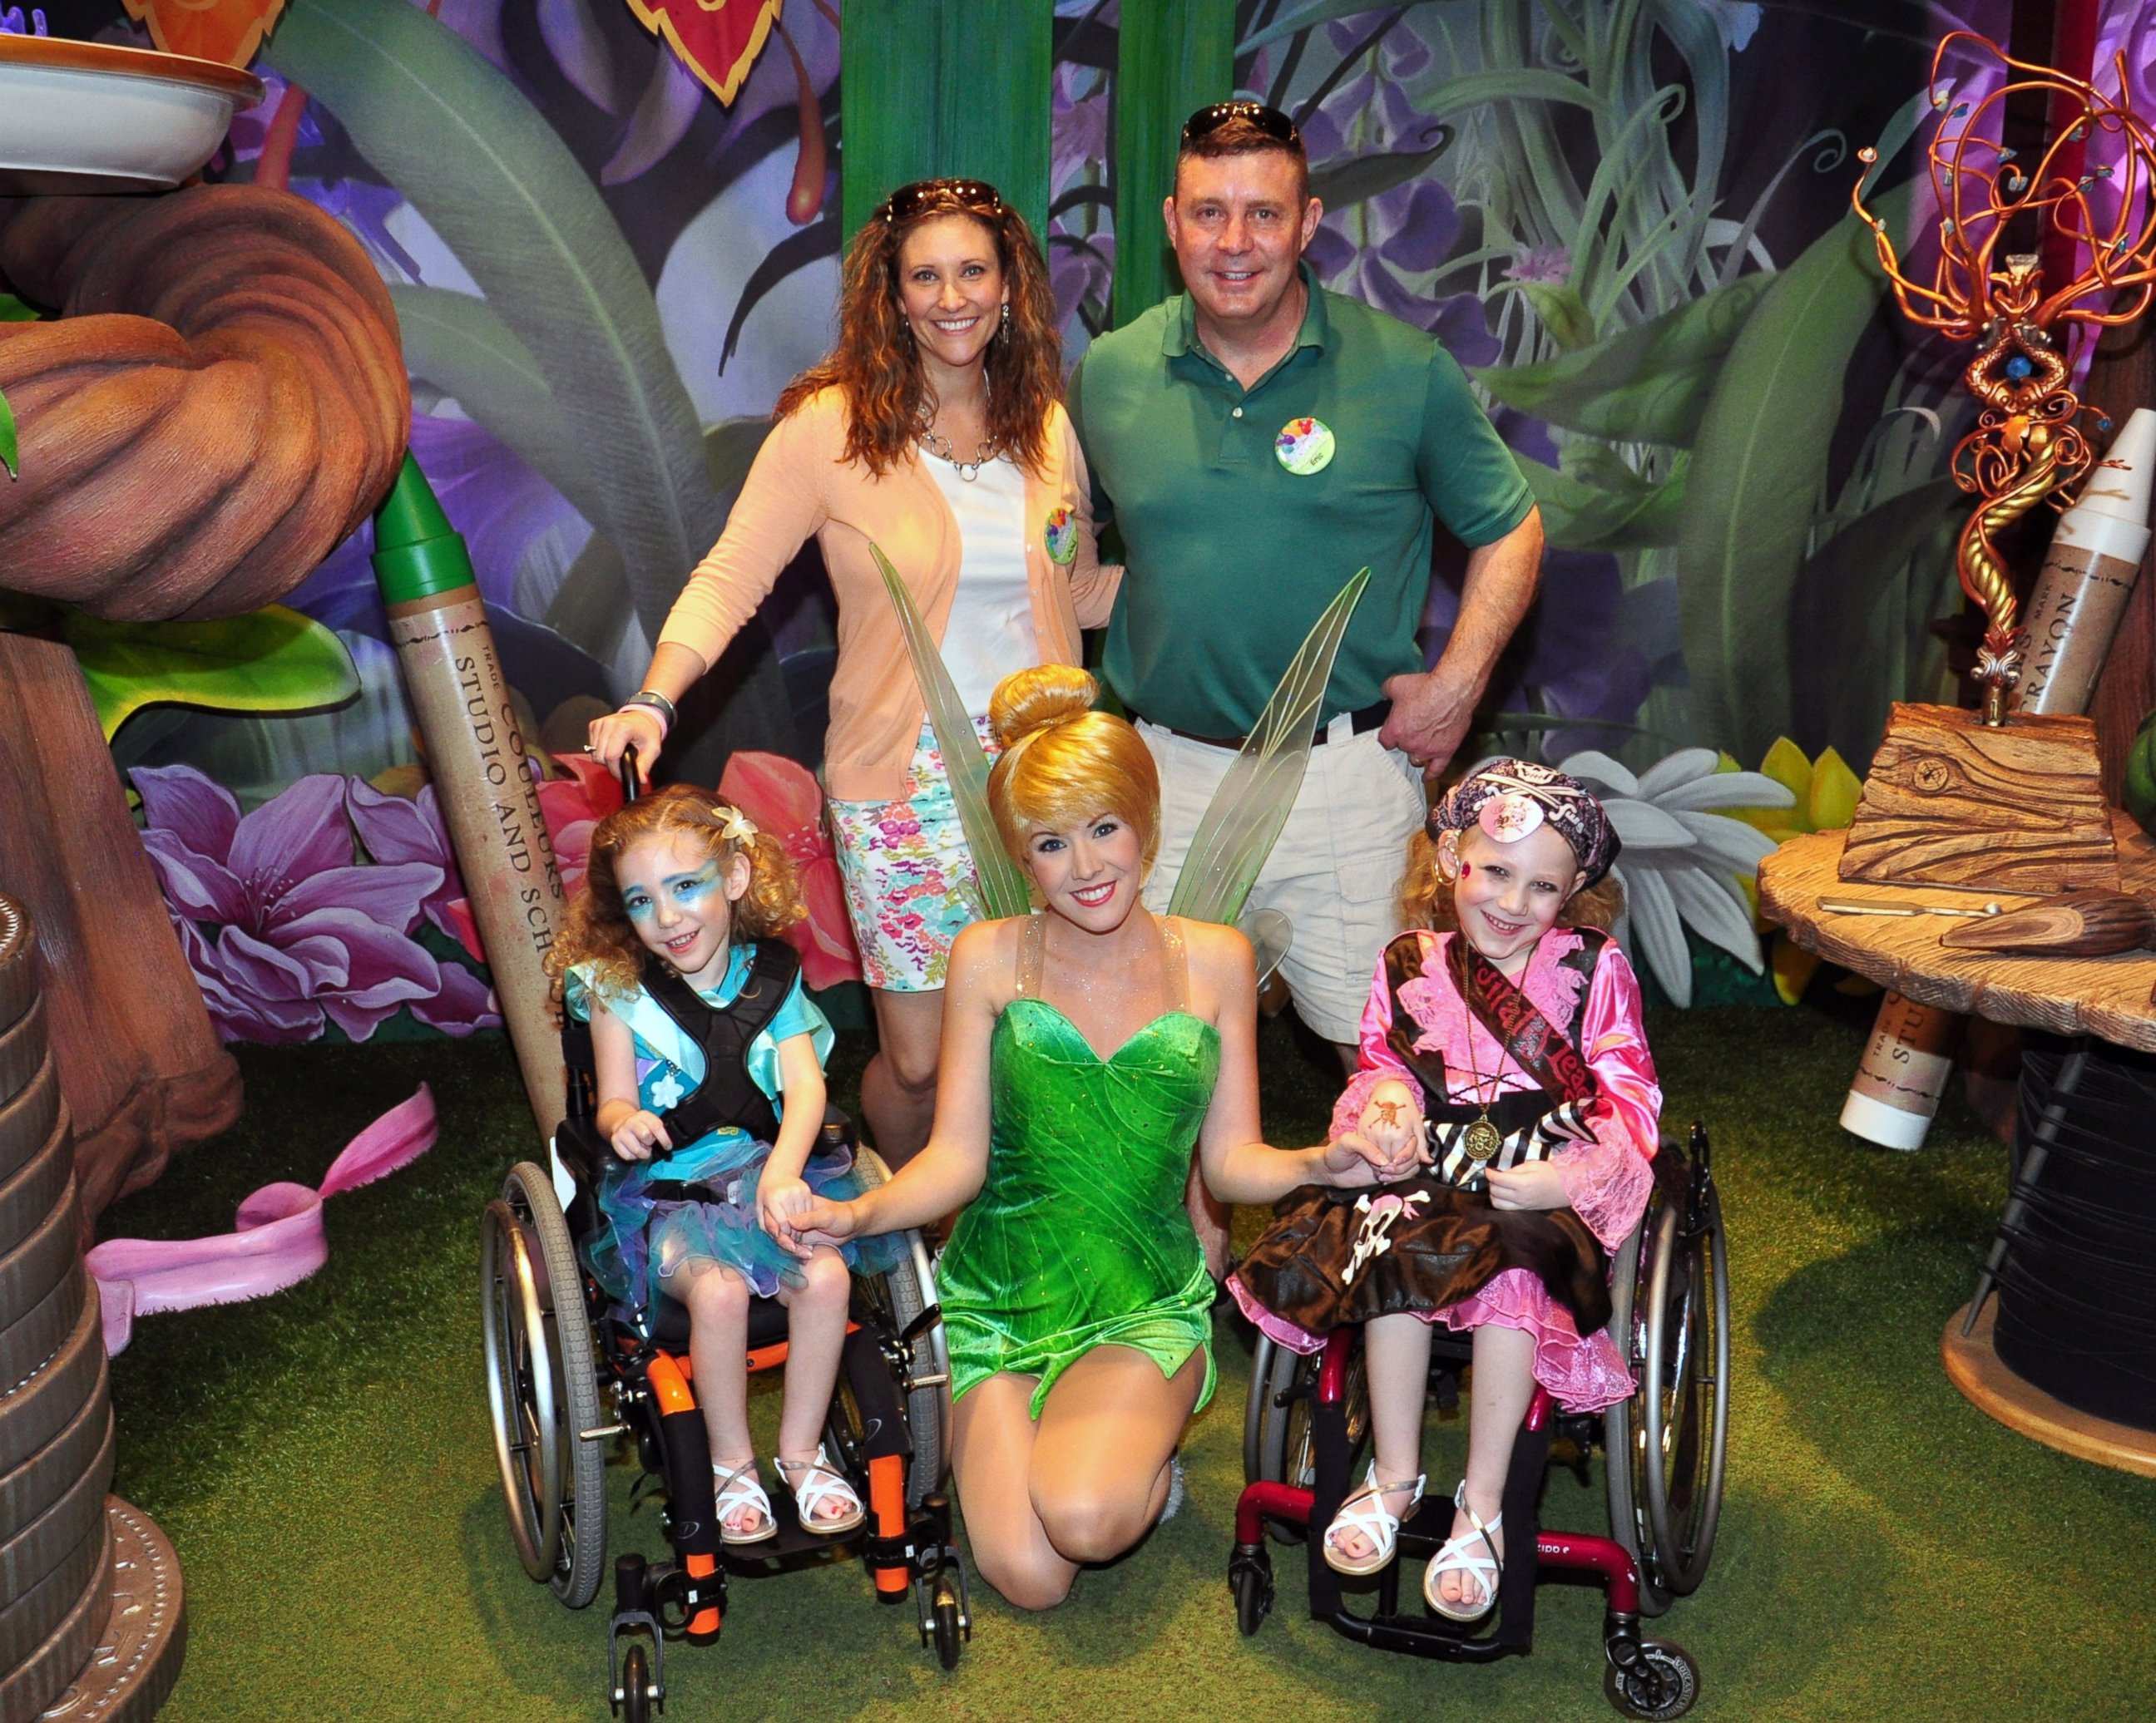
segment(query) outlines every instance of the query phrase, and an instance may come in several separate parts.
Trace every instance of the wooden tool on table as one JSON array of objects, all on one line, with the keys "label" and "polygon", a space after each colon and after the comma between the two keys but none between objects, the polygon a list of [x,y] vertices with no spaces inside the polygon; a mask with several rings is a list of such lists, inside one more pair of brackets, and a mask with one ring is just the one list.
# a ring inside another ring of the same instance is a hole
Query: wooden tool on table
[{"label": "wooden tool on table", "polygon": [[2156,946],[2156,912],[2147,900],[2128,893],[2092,890],[2067,894],[1987,918],[1977,925],[1953,928],[1941,935],[1940,944],[1951,948],[2031,956],[2096,956]]}]

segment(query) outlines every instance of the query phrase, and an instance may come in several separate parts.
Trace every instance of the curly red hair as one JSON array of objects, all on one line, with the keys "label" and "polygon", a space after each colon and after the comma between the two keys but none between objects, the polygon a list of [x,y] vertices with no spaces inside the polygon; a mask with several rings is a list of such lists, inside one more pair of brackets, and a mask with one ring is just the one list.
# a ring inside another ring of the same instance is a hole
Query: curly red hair
[{"label": "curly red hair", "polygon": [[1009,295],[1009,317],[986,351],[988,429],[998,447],[1020,465],[1038,474],[1044,463],[1048,412],[1060,396],[1061,361],[1052,290],[1042,254],[1024,217],[999,200],[993,212],[950,202],[933,203],[904,218],[887,220],[880,210],[857,232],[849,247],[844,265],[838,343],[828,356],[793,379],[779,397],[773,418],[784,418],[826,387],[841,391],[848,412],[846,454],[880,476],[907,459],[930,397],[916,347],[899,305],[898,259],[906,236],[924,223],[957,214],[978,223],[992,235]]},{"label": "curly red hair", "polygon": [[738,810],[709,792],[677,783],[618,808],[599,822],[592,836],[583,887],[572,898],[563,926],[543,961],[557,1001],[562,997],[563,977],[572,964],[589,962],[598,982],[613,992],[626,995],[639,984],[647,953],[624,905],[616,872],[620,855],[634,844],[654,838],[687,835],[724,869],[737,854],[748,857],[752,872],[748,890],[732,909],[732,931],[737,936],[754,939],[774,936],[805,916],[793,865],[776,837],[759,832],[747,839],[726,835]]}]

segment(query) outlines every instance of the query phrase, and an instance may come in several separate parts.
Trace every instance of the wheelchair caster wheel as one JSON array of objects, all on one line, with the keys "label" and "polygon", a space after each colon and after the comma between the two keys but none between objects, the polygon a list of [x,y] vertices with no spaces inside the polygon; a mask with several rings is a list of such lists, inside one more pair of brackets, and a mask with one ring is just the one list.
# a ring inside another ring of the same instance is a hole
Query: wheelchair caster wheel
[{"label": "wheelchair caster wheel", "polygon": [[630,1647],[624,1658],[619,1715],[624,1723],[649,1723],[652,1715],[651,1703],[652,1693],[647,1656],[641,1644]]},{"label": "wheelchair caster wheel", "polygon": [[959,1661],[963,1643],[960,1607],[957,1597],[947,1581],[939,1581],[936,1587],[932,1606],[932,1634],[938,1663],[944,1670],[954,1669]]},{"label": "wheelchair caster wheel", "polygon": [[1681,1647],[1668,1642],[1646,1641],[1639,1645],[1636,1659],[1628,1669],[1609,1668],[1605,1674],[1605,1695],[1620,1715],[1635,1719],[1668,1720],[1682,1716],[1692,1707],[1699,1691],[1699,1674],[1692,1658]]},{"label": "wheelchair caster wheel", "polygon": [[1240,1561],[1231,1569],[1230,1583],[1235,1596],[1238,1629],[1244,1637],[1255,1636],[1273,1602],[1273,1582],[1269,1567],[1258,1560]]}]

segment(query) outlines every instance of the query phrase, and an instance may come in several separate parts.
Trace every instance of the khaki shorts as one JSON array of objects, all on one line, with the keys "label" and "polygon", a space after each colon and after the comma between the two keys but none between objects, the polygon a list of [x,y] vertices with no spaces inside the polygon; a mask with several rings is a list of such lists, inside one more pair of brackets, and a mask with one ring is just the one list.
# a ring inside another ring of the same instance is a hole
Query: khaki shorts
[{"label": "khaki shorts", "polygon": [[[1271,907],[1285,915],[1293,926],[1293,941],[1281,968],[1299,1014],[1315,1032],[1336,1044],[1353,1044],[1383,949],[1400,929],[1396,902],[1409,838],[1424,825],[1427,805],[1420,773],[1404,754],[1382,746],[1374,731],[1355,736],[1344,714],[1325,743],[1313,749],[1296,801],[1250,896],[1245,910]],[[1142,721],[1137,727],[1155,759],[1162,784],[1162,831],[1157,864],[1143,895],[1149,909],[1164,910],[1197,825],[1235,753]]]}]

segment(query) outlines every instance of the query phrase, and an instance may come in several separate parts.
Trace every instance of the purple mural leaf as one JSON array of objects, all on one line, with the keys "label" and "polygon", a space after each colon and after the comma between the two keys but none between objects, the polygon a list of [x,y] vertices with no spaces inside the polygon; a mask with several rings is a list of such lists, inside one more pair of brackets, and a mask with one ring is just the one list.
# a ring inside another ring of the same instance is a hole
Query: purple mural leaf
[{"label": "purple mural leaf", "polygon": [[350,782],[347,810],[367,855],[377,864],[425,864],[439,874],[439,883],[424,895],[420,906],[427,920],[449,936],[458,937],[458,929],[449,915],[448,905],[465,895],[431,782],[422,787],[417,802],[378,791],[357,777]]},{"label": "purple mural leaf", "polygon": [[403,933],[410,933],[418,922],[423,902],[441,887],[444,870],[430,864],[414,863],[332,869],[297,884],[281,900],[285,914],[301,918],[321,909],[342,908],[354,910]]},{"label": "purple mural leaf", "polygon": [[609,114],[619,112],[613,61],[605,38],[585,0],[536,0],[536,17],[541,38],[565,77],[588,100]]},{"label": "purple mural leaf", "polygon": [[601,184],[612,187],[634,180],[651,169],[681,142],[693,124],[706,95],[702,86],[679,58],[663,43],[656,44],[653,70],[621,144],[601,171]]}]

